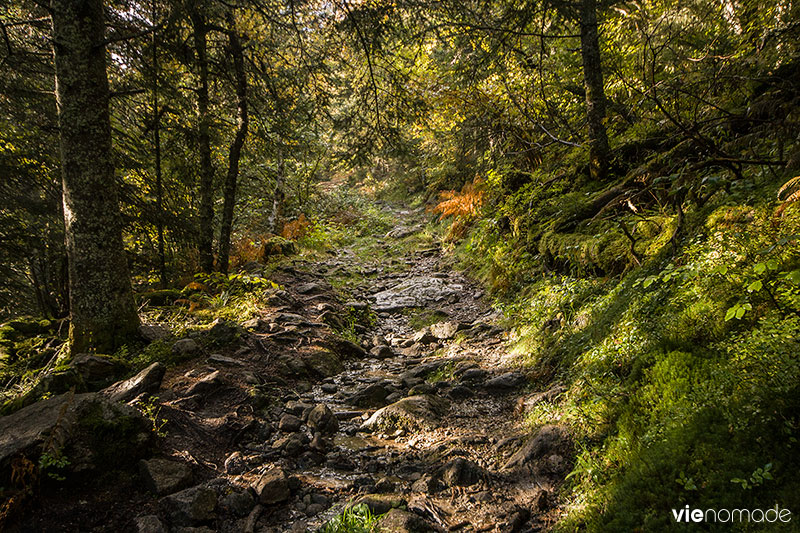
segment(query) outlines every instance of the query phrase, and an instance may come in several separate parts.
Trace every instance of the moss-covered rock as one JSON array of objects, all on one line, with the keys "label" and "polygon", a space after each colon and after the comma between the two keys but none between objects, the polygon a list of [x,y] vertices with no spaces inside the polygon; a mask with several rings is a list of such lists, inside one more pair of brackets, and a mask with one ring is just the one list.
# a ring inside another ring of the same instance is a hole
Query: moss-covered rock
[{"label": "moss-covered rock", "polygon": [[175,301],[184,297],[180,290],[173,289],[163,289],[159,290],[148,291],[138,296],[142,303],[146,303],[152,306],[161,306],[172,305]]},{"label": "moss-covered rock", "polygon": [[294,242],[279,236],[274,236],[266,241],[263,246],[263,259],[266,261],[274,257],[295,255],[296,251],[296,246]]},{"label": "moss-covered rock", "polygon": [[42,453],[65,458],[62,474],[71,475],[93,472],[93,476],[99,473],[109,473],[134,465],[136,461],[149,453],[153,435],[149,422],[136,410],[128,406],[112,402],[97,393],[75,394],[67,393],[30,405],[11,415],[0,419],[0,484],[7,485],[10,473],[10,462],[12,458],[22,456],[37,464]]}]

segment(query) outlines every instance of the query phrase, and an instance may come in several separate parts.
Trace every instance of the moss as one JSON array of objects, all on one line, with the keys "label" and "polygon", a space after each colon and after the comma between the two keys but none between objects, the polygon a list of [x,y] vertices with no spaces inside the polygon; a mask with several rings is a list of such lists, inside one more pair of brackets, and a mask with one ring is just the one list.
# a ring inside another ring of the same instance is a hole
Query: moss
[{"label": "moss", "polygon": [[297,254],[297,249],[294,242],[279,236],[274,236],[266,241],[263,246],[263,256],[265,261],[273,257],[287,256]]},{"label": "moss", "polygon": [[612,229],[608,229],[598,235],[586,235],[578,233],[558,233],[551,231],[544,234],[539,242],[538,249],[541,255],[551,264],[555,267],[568,272],[611,275],[618,274],[625,270],[631,263],[629,252],[630,244],[624,235]]},{"label": "moss", "polygon": [[90,404],[79,413],[77,422],[80,429],[86,436],[94,456],[92,463],[101,472],[118,470],[135,465],[138,460],[144,457],[149,453],[152,442],[152,433],[147,426],[147,422],[139,416],[133,414],[127,415],[120,411],[111,413],[103,411],[109,407],[99,402]]},{"label": "moss", "polygon": [[148,304],[152,306],[161,306],[172,305],[177,300],[182,298],[182,292],[175,289],[163,289],[161,290],[156,290],[143,293],[138,298],[140,302]]}]

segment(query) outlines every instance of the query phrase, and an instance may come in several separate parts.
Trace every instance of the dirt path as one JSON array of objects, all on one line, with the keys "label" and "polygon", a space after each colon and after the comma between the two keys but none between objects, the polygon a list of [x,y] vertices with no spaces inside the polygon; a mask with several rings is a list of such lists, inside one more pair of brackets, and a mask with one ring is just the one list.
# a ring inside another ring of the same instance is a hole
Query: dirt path
[{"label": "dirt path", "polygon": [[[525,376],[509,366],[504,333],[478,285],[462,276],[422,234],[421,212],[396,212],[397,226],[385,236],[339,250],[318,261],[296,261],[269,275],[285,289],[273,293],[255,318],[241,325],[219,321],[196,346],[184,339],[178,349],[197,349],[199,356],[167,372],[157,395],[165,430],[156,458],[140,465],[140,477],[104,491],[102,496],[90,489],[49,499],[50,520],[77,526],[74,530],[105,530],[112,523],[127,531],[315,531],[353,502],[365,503],[377,516],[393,509],[381,525],[389,531],[545,531],[557,513],[554,488],[568,470],[569,440],[556,428],[545,428],[532,440],[515,411],[520,396],[530,397]],[[111,500],[122,510],[99,521],[96,510]],[[40,517],[27,522],[34,529],[47,526]],[[74,507],[76,497],[85,503],[83,511]]]}]

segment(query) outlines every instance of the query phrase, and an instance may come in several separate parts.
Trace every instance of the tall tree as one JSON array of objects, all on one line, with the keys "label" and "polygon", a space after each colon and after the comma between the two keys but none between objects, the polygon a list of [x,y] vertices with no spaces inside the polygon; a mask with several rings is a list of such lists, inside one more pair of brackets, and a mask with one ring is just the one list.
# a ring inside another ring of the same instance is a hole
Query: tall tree
[{"label": "tall tree", "polygon": [[106,50],[104,40],[104,16],[102,0],[51,0],[52,31],[59,124],[66,242],[69,266],[71,326],[70,331],[70,347],[74,353],[90,348],[105,352],[113,351],[136,334],[139,322],[132,295],[131,282],[121,234],[122,227],[111,150],[111,131],[109,115],[109,89],[106,68]]},{"label": "tall tree", "polygon": [[606,111],[606,100],[601,63],[598,29],[596,0],[582,0],[580,6],[580,35],[587,117],[589,132],[590,172],[593,179],[604,180],[607,174],[609,161],[609,144],[605,125]]},{"label": "tall tree", "polygon": [[228,168],[224,188],[223,208],[220,231],[218,263],[220,272],[227,272],[229,264],[230,241],[239,172],[239,162],[248,131],[249,120],[248,113],[247,86],[247,78],[244,66],[244,54],[241,39],[236,30],[234,15],[231,10],[228,15],[228,26],[229,47],[234,69],[236,88],[237,116],[237,129],[229,150],[229,157]]},{"label": "tall tree", "polygon": [[197,140],[200,159],[200,175],[199,186],[200,192],[199,219],[199,234],[198,243],[200,258],[200,266],[203,271],[210,273],[213,269],[213,231],[214,169],[212,164],[211,151],[210,131],[211,117],[209,109],[209,65],[207,45],[208,27],[205,15],[201,10],[202,6],[190,1],[190,17],[192,21],[196,64],[198,72],[199,85],[197,89],[197,105],[198,123]]}]

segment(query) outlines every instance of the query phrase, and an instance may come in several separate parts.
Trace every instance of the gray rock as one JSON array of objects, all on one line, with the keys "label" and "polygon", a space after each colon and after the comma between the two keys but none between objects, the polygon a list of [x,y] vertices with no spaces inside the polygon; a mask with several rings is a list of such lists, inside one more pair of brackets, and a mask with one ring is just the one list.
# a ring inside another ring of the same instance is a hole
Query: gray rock
[{"label": "gray rock", "polygon": [[264,333],[268,330],[269,323],[261,318],[257,317],[248,320],[242,323],[242,327],[248,330]]},{"label": "gray rock", "polygon": [[462,284],[455,283],[445,279],[427,276],[420,276],[408,279],[386,290],[374,294],[370,297],[374,302],[372,308],[378,312],[398,311],[410,307],[426,307],[431,306],[448,298],[452,295],[460,295],[464,288]]},{"label": "gray rock", "polygon": [[224,464],[225,472],[232,475],[237,475],[243,473],[249,468],[243,454],[239,451],[234,451],[226,457]]},{"label": "gray rock", "polygon": [[280,468],[274,468],[260,476],[253,486],[260,503],[267,505],[276,504],[288,500],[291,494],[288,479],[284,471]]},{"label": "gray rock", "polygon": [[518,372],[508,372],[486,381],[484,385],[486,389],[493,390],[511,390],[522,386],[528,382],[524,375]]},{"label": "gray rock", "polygon": [[412,430],[417,429],[431,429],[437,427],[441,419],[449,409],[449,401],[430,395],[418,395],[404,398],[378,410],[361,426],[361,430],[368,431],[381,430],[386,431],[398,429]]},{"label": "gray rock", "polygon": [[202,351],[201,347],[194,339],[188,338],[184,338],[175,342],[172,347],[171,350],[173,354],[183,357],[187,357],[199,355]]},{"label": "gray rock", "polygon": [[486,474],[482,468],[472,461],[461,457],[457,457],[449,461],[437,471],[434,477],[441,479],[444,484],[449,487],[460,486],[471,486],[486,478]]},{"label": "gray rock", "polygon": [[421,383],[416,385],[409,389],[408,393],[410,396],[424,394],[431,394],[435,392],[435,387],[428,383]]},{"label": "gray rock", "polygon": [[213,354],[208,358],[208,362],[214,364],[214,363],[219,364],[234,366],[241,366],[245,363],[237,359],[219,354]]},{"label": "gray rock", "polygon": [[113,401],[127,403],[143,393],[153,394],[157,392],[160,386],[167,368],[159,362],[155,362],[150,365],[131,378],[116,383],[101,391],[103,395]]},{"label": "gray rock", "polygon": [[382,531],[390,531],[393,533],[437,533],[439,530],[432,524],[416,514],[399,508],[392,509],[380,520],[379,525]]},{"label": "gray rock", "polygon": [[184,394],[187,396],[201,395],[202,396],[209,394],[221,386],[223,382],[219,371],[214,371],[196,382],[189,387]]},{"label": "gray rock", "polygon": [[393,509],[405,506],[407,503],[406,499],[399,495],[395,494],[366,494],[355,501],[353,505],[364,505],[369,508],[372,513],[376,515],[388,513],[392,508]]},{"label": "gray rock", "polygon": [[279,422],[278,427],[281,431],[290,432],[294,432],[299,430],[303,423],[301,419],[294,415],[290,414],[286,414],[281,417]]},{"label": "gray rock", "polygon": [[192,525],[213,519],[218,500],[216,491],[203,485],[198,485],[165,497],[160,500],[160,507],[170,518],[170,522],[176,525]]},{"label": "gray rock", "polygon": [[123,371],[123,365],[114,361],[107,357],[89,354],[77,354],[70,363],[70,367],[74,368],[88,386],[95,389],[112,384],[115,376]]},{"label": "gray rock", "polygon": [[287,456],[296,457],[305,451],[309,442],[307,436],[299,432],[297,433],[293,433],[274,442],[272,446],[273,448],[282,450]]},{"label": "gray rock", "polygon": [[308,415],[308,425],[313,429],[323,434],[331,434],[336,432],[339,427],[338,421],[331,410],[327,405],[321,404],[313,408]]},{"label": "gray rock", "polygon": [[169,330],[162,325],[154,324],[141,324],[139,327],[139,333],[146,341],[151,342],[167,338],[170,334]]},{"label": "gray rock", "polygon": [[461,380],[465,382],[469,382],[473,383],[478,382],[484,380],[487,374],[486,370],[479,368],[471,368],[464,371],[461,375]]},{"label": "gray rock", "polygon": [[148,490],[160,496],[164,496],[185,488],[191,485],[192,479],[192,472],[190,468],[183,463],[163,458],[151,458],[153,459],[139,461],[139,472]]},{"label": "gray rock", "polygon": [[227,509],[233,514],[240,517],[244,517],[247,516],[257,503],[249,491],[238,492],[237,490],[227,495],[222,501],[222,506]]},{"label": "gray rock", "polygon": [[367,408],[384,406],[386,398],[391,392],[384,386],[376,383],[377,384],[372,384],[361,390],[347,399],[347,402],[354,405]]},{"label": "gray rock", "polygon": [[312,404],[299,401],[295,400],[290,400],[285,404],[284,409],[287,412],[296,416],[301,416],[306,410],[310,410],[314,407]]},{"label": "gray rock", "polygon": [[472,389],[464,385],[456,385],[446,393],[448,397],[453,400],[462,400],[473,397],[475,393]]},{"label": "gray rock", "polygon": [[135,518],[136,533],[168,533],[167,529],[157,515],[146,515]]},{"label": "gray rock", "polygon": [[385,238],[401,239],[409,236],[422,230],[422,225],[415,225],[413,226],[398,226],[389,231],[384,237]]},{"label": "gray rock", "polygon": [[[12,414],[0,418],[0,467],[7,467],[12,457],[21,455],[30,458],[35,464],[42,451],[42,445],[51,440],[63,450],[65,456],[70,458],[69,472],[84,472],[100,466],[106,469],[135,466],[135,462],[148,452],[153,433],[149,422],[135,408],[111,401],[99,393],[71,394],[67,393],[27,406]],[[99,440],[96,435],[98,425],[103,427],[103,439]]]},{"label": "gray rock", "polygon": [[206,337],[208,337],[211,342],[217,345],[223,345],[232,343],[236,338],[239,332],[239,330],[236,323],[218,318],[213,323],[206,333]]},{"label": "gray rock", "polygon": [[448,340],[454,338],[457,332],[467,328],[466,324],[454,321],[438,322],[430,326],[430,331],[433,336],[441,340]]},{"label": "gray rock", "polygon": [[393,357],[394,355],[392,348],[386,345],[379,345],[374,347],[370,350],[370,354],[374,357],[378,359],[385,359]]},{"label": "gray rock", "polygon": [[432,334],[430,328],[426,327],[416,332],[412,339],[414,343],[423,344],[429,344],[436,341],[437,337]]},{"label": "gray rock", "polygon": [[512,455],[503,467],[503,469],[510,469],[532,464],[536,462],[540,459],[552,455],[557,455],[563,457],[571,455],[572,451],[572,442],[570,436],[563,428],[553,425],[545,425],[538,430],[517,452]]}]

